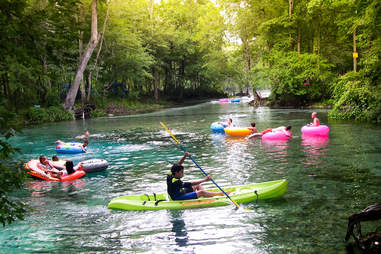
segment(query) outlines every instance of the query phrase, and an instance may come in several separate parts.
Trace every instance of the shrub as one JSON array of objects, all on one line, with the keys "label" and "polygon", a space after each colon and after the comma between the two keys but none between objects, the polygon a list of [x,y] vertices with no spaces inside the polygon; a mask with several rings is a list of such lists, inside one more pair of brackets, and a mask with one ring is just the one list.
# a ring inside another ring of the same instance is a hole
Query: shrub
[{"label": "shrub", "polygon": [[381,93],[377,86],[374,86],[370,80],[366,78],[362,72],[356,73],[352,72],[342,76],[334,85],[335,103],[333,110],[329,114],[329,118],[334,119],[347,120],[352,119],[360,121],[381,122]]},{"label": "shrub", "polygon": [[25,116],[27,121],[31,124],[38,124],[46,122],[53,122],[67,120],[74,120],[74,118],[72,114],[67,111],[66,111],[60,106],[52,106],[48,108],[41,108],[31,107],[26,111]]},{"label": "shrub", "polygon": [[317,55],[307,53],[299,55],[295,52],[289,52],[273,51],[268,57],[267,61],[270,65],[253,68],[253,74],[257,76],[256,79],[263,82],[272,87],[272,93],[270,100],[274,103],[278,103],[282,105],[296,105],[298,106],[310,103],[329,99],[331,95],[329,85],[333,79],[333,76],[330,70],[332,66],[327,62],[328,61]]},{"label": "shrub", "polygon": [[103,109],[96,109],[92,111],[91,112],[90,114],[91,118],[101,117],[106,115],[106,114]]},{"label": "shrub", "polygon": [[11,223],[17,219],[23,219],[27,208],[25,204],[19,201],[12,200],[8,194],[17,189],[21,188],[25,180],[26,174],[22,167],[21,163],[12,160],[12,155],[21,151],[13,146],[6,141],[17,131],[22,131],[15,123],[15,114],[6,109],[4,101],[0,101],[0,195],[1,199],[0,206],[0,222],[4,227],[6,223]]}]

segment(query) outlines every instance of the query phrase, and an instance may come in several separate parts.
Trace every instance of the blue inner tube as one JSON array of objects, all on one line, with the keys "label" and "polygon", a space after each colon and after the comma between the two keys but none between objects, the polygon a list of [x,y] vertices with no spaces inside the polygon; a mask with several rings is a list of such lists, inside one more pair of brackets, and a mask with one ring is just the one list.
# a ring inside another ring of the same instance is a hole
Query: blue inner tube
[{"label": "blue inner tube", "polygon": [[[56,148],[56,152],[58,153],[71,154],[82,153],[84,152],[81,147],[80,148],[81,143],[76,143],[72,142],[74,143],[65,143],[65,145],[57,145]],[[86,146],[85,149],[86,150],[87,150]]]},{"label": "blue inner tube", "polygon": [[225,133],[224,129],[225,127],[225,126],[217,122],[211,124],[210,129],[211,129],[213,133]]}]

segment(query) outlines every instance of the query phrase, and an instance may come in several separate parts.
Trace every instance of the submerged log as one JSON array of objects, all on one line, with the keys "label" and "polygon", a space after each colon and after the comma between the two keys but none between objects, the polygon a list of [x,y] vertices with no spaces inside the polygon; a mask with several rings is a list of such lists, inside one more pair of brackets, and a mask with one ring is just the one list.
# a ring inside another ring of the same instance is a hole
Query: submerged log
[{"label": "submerged log", "polygon": [[[366,253],[381,253],[381,226],[376,231],[368,233],[364,238],[362,235],[361,230],[361,226],[360,222],[365,221],[372,221],[381,219],[381,203],[377,203],[367,207],[361,212],[352,214],[348,219],[347,233],[345,237],[345,241],[348,241],[351,235],[355,240],[355,246],[362,250]],[[357,229],[357,234],[353,233],[355,226]]]}]

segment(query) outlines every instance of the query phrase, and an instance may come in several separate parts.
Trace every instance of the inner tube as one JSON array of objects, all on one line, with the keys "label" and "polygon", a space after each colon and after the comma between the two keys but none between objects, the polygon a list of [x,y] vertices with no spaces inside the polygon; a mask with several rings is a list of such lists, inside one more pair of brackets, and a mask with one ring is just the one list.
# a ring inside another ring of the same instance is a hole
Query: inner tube
[{"label": "inner tube", "polygon": [[222,98],[224,99],[219,99],[220,104],[221,103],[225,103],[229,101],[227,98]]},{"label": "inner tube", "polygon": [[[71,142],[73,143],[66,143],[63,145],[57,145],[56,148],[56,152],[59,153],[69,154],[84,153],[84,152],[81,147],[80,148],[81,143]],[[85,149],[86,150],[87,150],[86,146]]]},{"label": "inner tube", "polygon": [[26,163],[25,168],[26,169],[28,174],[34,177],[48,181],[69,181],[77,179],[85,175],[86,173],[85,171],[80,169],[69,175],[64,175],[59,179],[45,174],[42,170],[38,168],[37,164],[39,163],[39,160],[30,160],[30,161]]},{"label": "inner tube", "polygon": [[240,102],[240,99],[231,99],[232,104],[233,103],[238,102]]},{"label": "inner tube", "polygon": [[99,172],[104,170],[108,167],[108,163],[106,160],[102,159],[89,159],[91,160],[86,160],[82,162],[81,161],[82,167],[82,169],[87,173]]},{"label": "inner tube", "polygon": [[248,136],[248,135],[252,134],[252,132],[251,130],[247,128],[232,127],[230,128],[225,128],[225,133],[231,136],[240,136],[240,137],[244,136]]},{"label": "inner tube", "polygon": [[329,134],[329,128],[327,125],[323,125],[315,126],[306,125],[301,128],[301,132],[306,135],[326,136],[330,135]]},{"label": "inner tube", "polygon": [[[272,132],[268,132],[262,135],[262,140],[286,140],[290,138],[290,137],[286,135],[286,134],[281,131],[275,131],[277,132],[270,131]],[[291,134],[291,132],[287,132],[289,133],[290,136]]]},{"label": "inner tube", "polygon": [[211,124],[210,129],[211,129],[213,133],[223,133],[223,134],[225,133],[224,128],[225,130],[225,126],[217,122],[215,122]]}]

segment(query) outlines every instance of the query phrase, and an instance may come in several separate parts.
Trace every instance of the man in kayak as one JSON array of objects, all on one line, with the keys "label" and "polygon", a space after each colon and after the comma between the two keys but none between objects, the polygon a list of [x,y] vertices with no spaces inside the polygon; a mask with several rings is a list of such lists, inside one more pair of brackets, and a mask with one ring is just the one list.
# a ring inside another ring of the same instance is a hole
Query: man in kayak
[{"label": "man in kayak", "polygon": [[[186,158],[191,156],[191,153],[185,152],[184,156],[180,159],[178,163],[173,164],[171,171],[167,176],[167,191],[170,196],[172,200],[181,200],[196,199],[199,197],[206,197],[221,196],[225,195],[221,192],[215,193],[217,192],[209,192],[205,191],[201,184],[202,183],[211,180],[211,176],[208,176],[203,179],[190,182],[183,182],[180,180],[184,175],[184,168],[182,164]],[[229,195],[230,191],[227,192]]]}]

